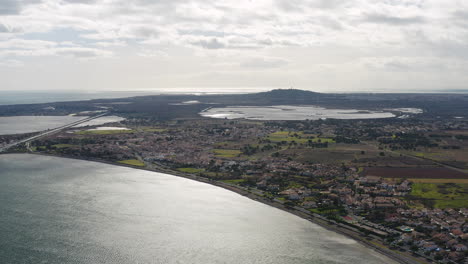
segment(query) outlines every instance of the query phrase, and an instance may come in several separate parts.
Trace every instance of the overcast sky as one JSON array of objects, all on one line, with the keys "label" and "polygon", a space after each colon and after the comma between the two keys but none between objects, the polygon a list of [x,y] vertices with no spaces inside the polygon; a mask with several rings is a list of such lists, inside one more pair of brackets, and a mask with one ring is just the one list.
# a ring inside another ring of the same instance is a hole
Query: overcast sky
[{"label": "overcast sky", "polygon": [[468,89],[468,0],[226,0],[220,1],[198,0],[0,0],[0,90],[141,90],[154,88],[179,89],[187,87],[191,90],[206,91],[229,91],[233,88],[248,90],[259,88],[286,88],[291,87],[321,91],[379,91]]}]

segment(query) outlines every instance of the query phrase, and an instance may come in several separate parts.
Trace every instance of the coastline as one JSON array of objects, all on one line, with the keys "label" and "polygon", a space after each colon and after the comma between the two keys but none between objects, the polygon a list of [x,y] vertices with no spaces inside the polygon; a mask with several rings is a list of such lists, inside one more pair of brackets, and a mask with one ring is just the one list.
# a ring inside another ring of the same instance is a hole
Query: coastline
[{"label": "coastline", "polygon": [[153,172],[168,174],[173,176],[180,177],[205,183],[225,189],[246,197],[250,199],[292,214],[318,225],[328,230],[345,236],[359,243],[369,249],[371,249],[393,260],[398,263],[407,264],[429,263],[424,259],[414,256],[407,252],[401,252],[389,248],[374,240],[376,239],[370,239],[359,232],[322,218],[317,217],[310,213],[303,212],[306,210],[300,210],[292,207],[288,207],[281,203],[261,196],[237,186],[219,181],[217,181],[191,174],[176,171],[164,168],[154,168],[136,166],[94,158],[80,157],[61,155],[57,155],[42,153],[19,152],[1,153],[0,154],[29,154],[43,156],[64,158],[69,159],[89,161],[101,163],[109,165],[119,166]]}]

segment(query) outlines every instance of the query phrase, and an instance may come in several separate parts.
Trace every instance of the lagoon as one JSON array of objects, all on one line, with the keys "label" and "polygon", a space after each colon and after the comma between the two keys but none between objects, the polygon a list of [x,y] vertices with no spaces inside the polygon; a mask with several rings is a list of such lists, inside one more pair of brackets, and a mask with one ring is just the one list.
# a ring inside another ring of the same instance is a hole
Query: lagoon
[{"label": "lagoon", "polygon": [[0,259],[5,263],[225,263],[377,263],[395,263],[389,259],[347,238],[281,210],[262,204],[221,188],[175,176],[93,162],[25,154],[0,154]]},{"label": "lagoon", "polygon": [[395,117],[394,113],[390,112],[371,110],[341,109],[329,109],[321,107],[308,105],[309,106],[298,106],[281,105],[277,106],[233,106],[221,108],[212,108],[200,113],[201,116],[213,118],[238,119],[241,118],[255,120],[308,120],[331,119],[365,119],[388,118]]},{"label": "lagoon", "polygon": [[104,124],[109,123],[113,123],[120,122],[125,120],[125,118],[117,116],[111,115],[113,116],[105,116],[94,119],[74,126],[75,128],[78,127],[95,126]]},{"label": "lagoon", "polygon": [[19,134],[37,132],[55,128],[78,121],[87,118],[87,116],[11,116],[9,117],[0,117],[0,135]]}]

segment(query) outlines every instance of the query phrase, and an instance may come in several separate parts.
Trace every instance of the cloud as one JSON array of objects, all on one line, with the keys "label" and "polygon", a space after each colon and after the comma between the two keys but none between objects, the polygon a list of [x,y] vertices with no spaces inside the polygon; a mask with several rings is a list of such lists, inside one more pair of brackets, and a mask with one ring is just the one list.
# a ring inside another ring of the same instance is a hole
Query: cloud
[{"label": "cloud", "polygon": [[86,47],[81,47],[74,43],[70,42],[57,42],[38,40],[16,39],[11,39],[0,43],[0,56],[6,57],[11,56],[21,57],[28,56],[60,56],[78,58],[84,58],[107,57],[112,56],[112,52],[106,50]]},{"label": "cloud", "polygon": [[9,32],[9,30],[5,25],[1,24],[0,25],[0,33],[5,33]]},{"label": "cloud", "polygon": [[425,23],[425,19],[421,16],[403,17],[392,16],[373,13],[375,14],[369,14],[365,16],[364,15],[363,21],[371,23],[382,24],[392,25],[399,26],[415,24],[420,24]]},{"label": "cloud", "polygon": [[[381,43],[405,42],[404,29],[396,27],[410,25],[435,38],[444,36],[444,28],[450,25],[450,20],[444,25],[442,18],[456,12],[455,4],[442,4],[434,0],[403,0],[381,1],[362,0],[356,1],[334,0],[229,0],[218,2],[195,0],[108,0],[104,1],[90,0],[45,0],[39,5],[30,5],[40,0],[26,0],[20,1],[4,0],[11,4],[4,6],[22,6],[23,14],[6,18],[3,23],[24,33],[47,32],[59,29],[67,28],[83,32],[80,36],[85,41],[97,40],[101,42],[124,41],[128,46],[135,42],[144,43],[170,43],[174,45],[199,48],[209,50],[232,49],[256,49],[295,46],[335,45],[339,43],[350,45],[363,46],[375,40]],[[370,24],[378,24],[384,27],[377,31]],[[464,33],[460,30],[449,35],[456,36]],[[456,15],[462,17],[463,8]],[[456,0],[446,0],[452,3]]]},{"label": "cloud", "polygon": [[460,11],[462,10],[458,10],[454,12],[453,15],[455,18],[464,20],[468,20],[468,10]]},{"label": "cloud", "polygon": [[3,0],[0,6],[0,15],[7,15],[18,14],[20,10],[21,6],[19,1],[11,0]]},{"label": "cloud", "polygon": [[95,46],[104,47],[123,47],[127,45],[128,44],[124,41],[121,41],[118,40],[114,41],[101,41],[94,43]]},{"label": "cloud", "polygon": [[312,0],[308,1],[298,0],[274,0],[274,3],[281,9],[288,12],[305,12],[306,10],[304,9],[308,8],[329,9],[333,9],[341,6],[347,2],[344,0]]},{"label": "cloud", "polygon": [[97,0],[61,0],[65,3],[74,4],[93,4],[97,2]]},{"label": "cloud", "polygon": [[257,58],[252,58],[240,64],[241,67],[246,68],[276,68],[286,66],[289,62],[286,60],[281,58],[267,57],[255,57]]},{"label": "cloud", "polygon": [[107,57],[112,55],[112,52],[98,49],[88,48],[76,47],[73,47],[69,48],[59,48],[52,50],[54,55],[59,56],[64,56],[77,58],[86,59],[94,58],[99,57]]},{"label": "cloud", "polygon": [[14,39],[8,39],[10,40],[0,42],[0,49],[42,49],[49,48],[57,46],[56,42],[40,40],[33,40],[21,39],[18,38]]},{"label": "cloud", "polygon": [[218,40],[217,38],[210,38],[212,39],[204,40],[204,39],[196,41],[191,42],[192,45],[199,46],[206,49],[221,49],[226,47],[226,45]]},{"label": "cloud", "polygon": [[[144,75],[139,63],[158,64],[161,58],[170,57],[157,67],[149,67],[155,71],[166,71],[170,64],[173,71],[171,76],[179,76],[181,67],[202,76],[207,72],[213,72],[223,68],[235,72],[243,71],[246,76],[252,72],[263,78],[278,79],[277,75],[268,77],[267,73],[287,67],[289,71],[282,73],[305,82],[325,84],[316,80],[323,77],[324,72],[338,71],[346,65],[355,65],[346,69],[350,79],[360,77],[353,70],[361,71],[361,77],[386,71],[396,75],[408,72],[429,72],[435,69],[447,74],[464,67],[463,60],[468,60],[468,2],[459,0],[354,0],[232,0],[216,1],[194,0],[0,0],[0,54],[3,60],[26,60],[28,56],[40,62],[42,56],[53,56],[55,60],[75,58],[79,60],[113,56],[112,62],[120,62],[125,65],[131,61],[136,76]],[[259,83],[269,83],[258,79],[251,76],[247,79]],[[158,59],[149,60],[143,57],[153,57]],[[179,78],[166,78],[177,82]],[[350,83],[343,81],[342,86]]]},{"label": "cloud", "polygon": [[165,59],[169,58],[169,54],[163,51],[159,50],[143,49],[143,50],[137,53],[138,56],[152,58],[156,58],[154,57]]},{"label": "cloud", "polygon": [[460,71],[466,71],[468,68],[468,61],[461,59],[430,57],[409,57],[396,56],[392,57],[367,57],[359,59],[357,63],[360,66],[365,67],[371,70],[397,72],[427,72]]},{"label": "cloud", "polygon": [[141,24],[139,25],[133,25],[125,26],[119,31],[120,37],[131,38],[136,38],[147,39],[156,38],[160,36],[161,34],[161,30],[157,27],[153,25],[149,25]]},{"label": "cloud", "polygon": [[0,3],[0,15],[16,15],[20,13],[24,6],[41,2],[41,0],[2,0]]},{"label": "cloud", "polygon": [[18,60],[3,60],[5,61],[0,61],[0,67],[21,67],[25,64],[24,63]]}]

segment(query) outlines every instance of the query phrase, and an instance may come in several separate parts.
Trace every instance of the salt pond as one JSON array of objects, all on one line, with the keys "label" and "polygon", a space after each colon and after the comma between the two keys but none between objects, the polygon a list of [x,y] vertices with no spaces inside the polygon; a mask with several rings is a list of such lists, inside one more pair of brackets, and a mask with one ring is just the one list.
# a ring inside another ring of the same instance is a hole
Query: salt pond
[{"label": "salt pond", "polygon": [[235,119],[242,118],[256,120],[303,120],[334,119],[364,119],[387,118],[395,117],[396,115],[391,112],[368,110],[344,109],[331,109],[315,106],[291,106],[282,105],[278,106],[233,106],[222,108],[212,108],[202,112],[199,114],[205,117]]}]

